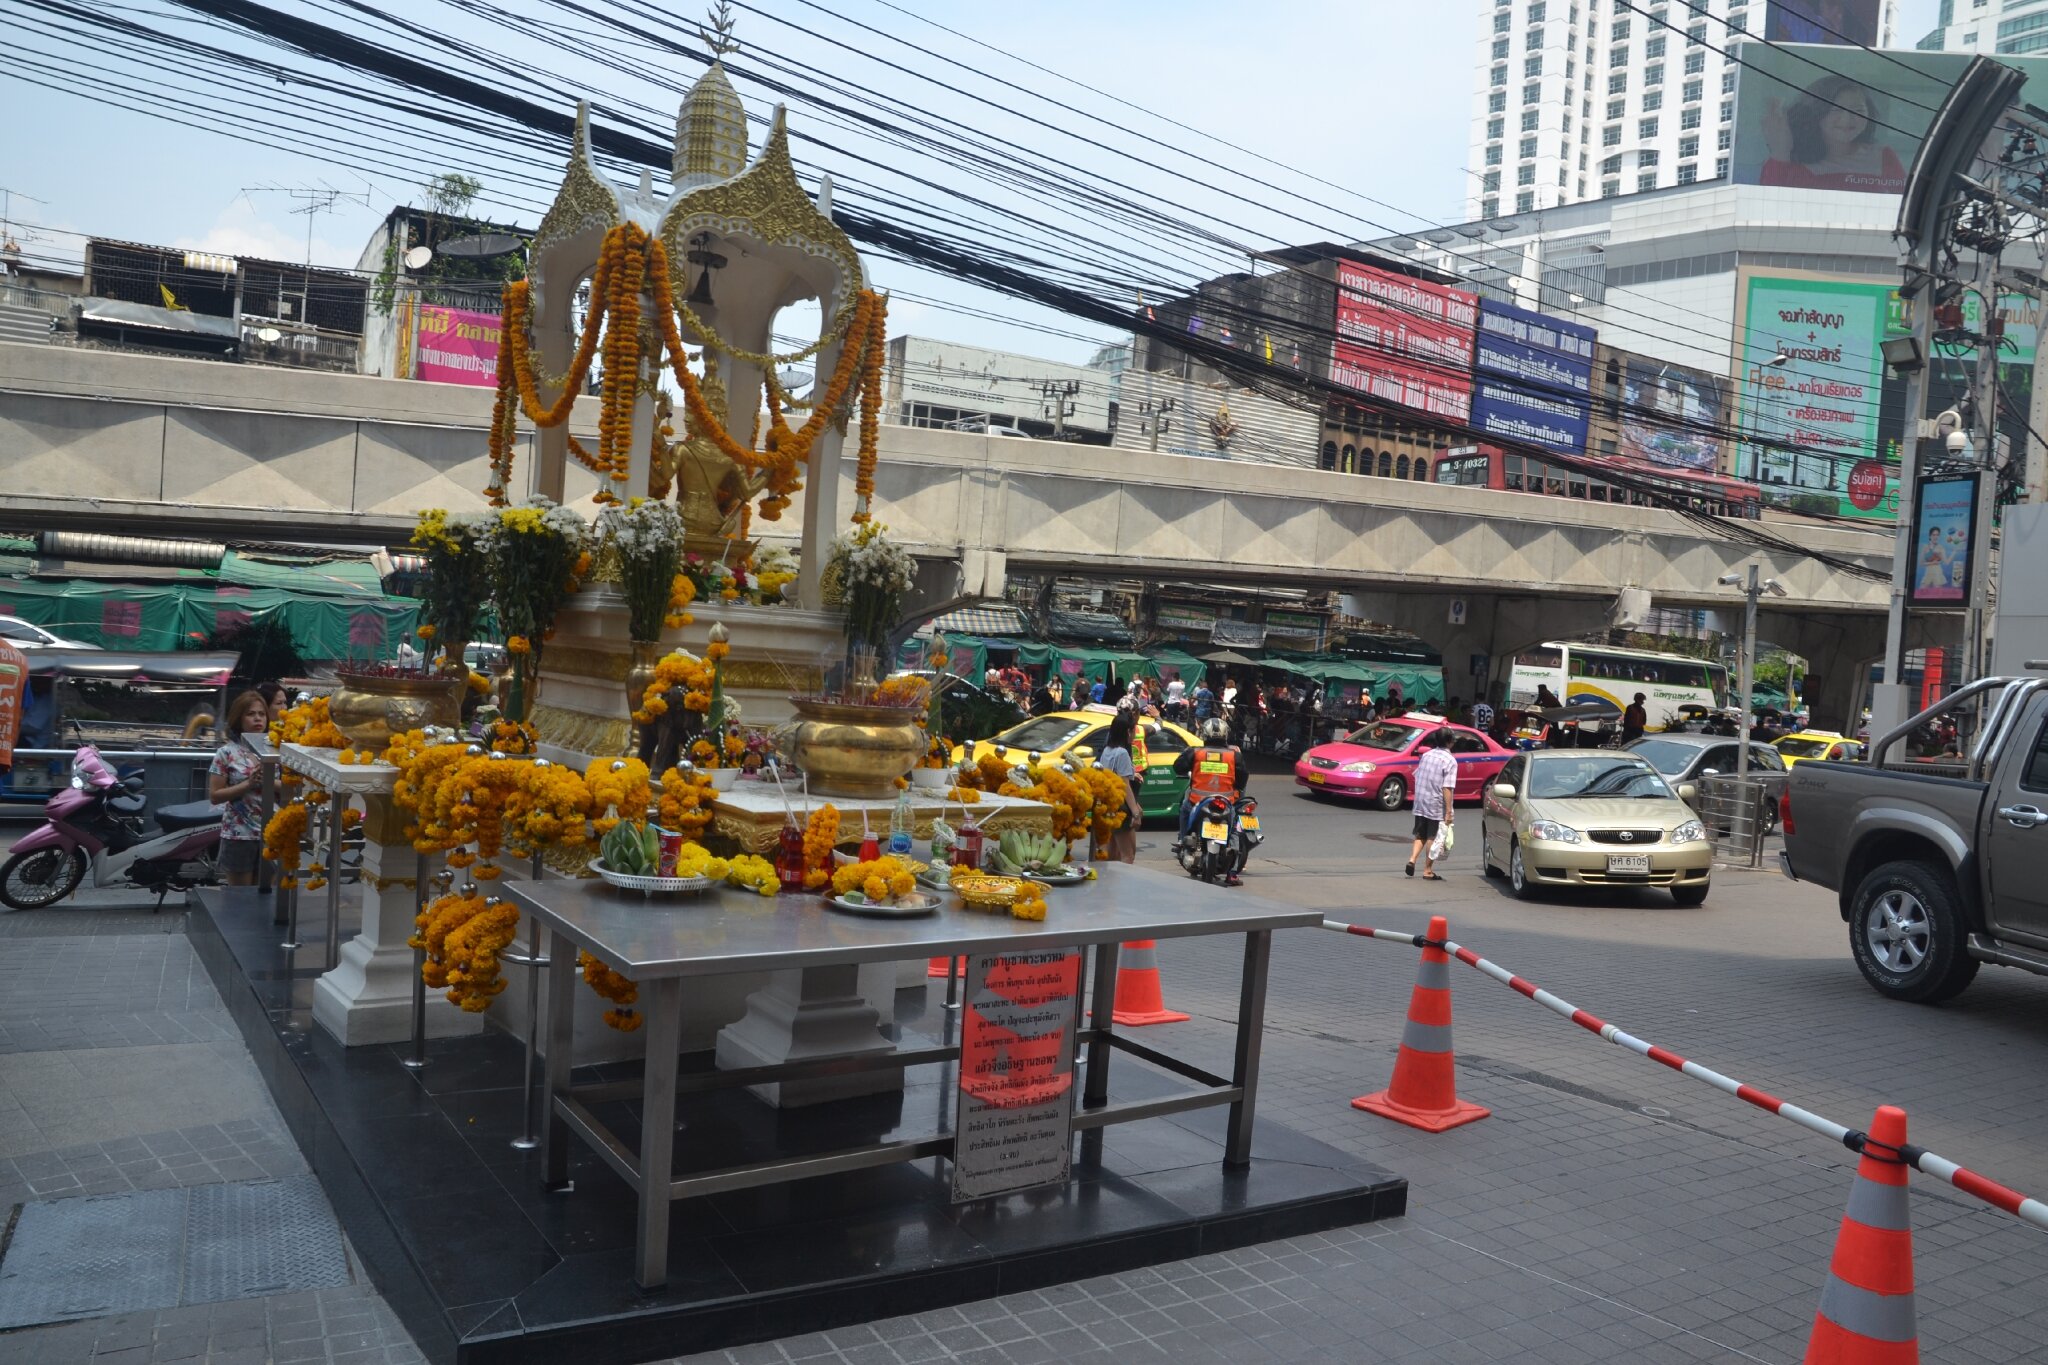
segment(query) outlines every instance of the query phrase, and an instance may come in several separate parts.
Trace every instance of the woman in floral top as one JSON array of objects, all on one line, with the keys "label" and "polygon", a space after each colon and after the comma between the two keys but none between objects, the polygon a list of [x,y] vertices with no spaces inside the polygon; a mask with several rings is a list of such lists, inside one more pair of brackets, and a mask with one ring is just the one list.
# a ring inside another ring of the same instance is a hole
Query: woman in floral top
[{"label": "woman in floral top", "polygon": [[263,834],[261,811],[256,793],[261,784],[261,760],[241,742],[240,735],[266,732],[270,717],[261,693],[251,690],[238,695],[229,705],[223,730],[224,742],[216,752],[209,769],[208,794],[210,802],[224,806],[218,864],[227,885],[254,885]]}]

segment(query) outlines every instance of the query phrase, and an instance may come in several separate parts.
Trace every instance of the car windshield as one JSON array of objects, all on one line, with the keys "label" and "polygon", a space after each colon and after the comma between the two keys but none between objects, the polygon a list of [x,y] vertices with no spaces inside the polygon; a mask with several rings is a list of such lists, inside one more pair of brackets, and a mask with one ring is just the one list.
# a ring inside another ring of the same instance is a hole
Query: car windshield
[{"label": "car windshield", "polygon": [[1007,747],[1045,753],[1060,748],[1091,727],[1088,721],[1052,716],[1043,716],[1025,722],[998,736],[996,742]]},{"label": "car windshield", "polygon": [[1387,722],[1379,722],[1356,730],[1345,736],[1342,742],[1359,746],[1388,751],[1397,751],[1405,748],[1418,732],[1415,727]]},{"label": "car windshield", "polygon": [[1658,771],[1665,774],[1677,774],[1685,771],[1701,751],[1697,746],[1652,738],[1644,738],[1629,746],[1629,751],[1645,760]]},{"label": "car windshield", "polygon": [[1780,753],[1791,757],[1806,758],[1820,757],[1825,754],[1829,747],[1838,741],[1831,740],[1788,738],[1779,741],[1776,746]]},{"label": "car windshield", "polygon": [[1661,776],[1645,762],[1618,754],[1547,758],[1530,764],[1529,795],[1532,799],[1611,798],[1665,798],[1673,795]]}]

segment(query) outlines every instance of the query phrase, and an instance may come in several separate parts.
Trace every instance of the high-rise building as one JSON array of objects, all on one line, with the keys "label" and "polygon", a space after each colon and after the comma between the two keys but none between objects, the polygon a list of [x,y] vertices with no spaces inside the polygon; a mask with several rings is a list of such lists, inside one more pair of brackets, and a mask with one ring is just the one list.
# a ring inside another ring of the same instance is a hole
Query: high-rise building
[{"label": "high-rise building", "polygon": [[2048,51],[2048,0],[1941,0],[1936,27],[1915,45],[1921,50],[1992,54],[2027,54]]},{"label": "high-rise building", "polygon": [[[1478,0],[1479,26],[1469,160],[1468,215],[1479,220],[1679,184],[1712,180],[1728,173],[1737,65],[1724,54],[1731,44],[1748,38],[1889,44],[1897,0],[1636,0]],[[2048,0],[2002,0],[2009,10],[2037,6],[2048,14]],[[1951,0],[1957,10],[1979,0]]]}]

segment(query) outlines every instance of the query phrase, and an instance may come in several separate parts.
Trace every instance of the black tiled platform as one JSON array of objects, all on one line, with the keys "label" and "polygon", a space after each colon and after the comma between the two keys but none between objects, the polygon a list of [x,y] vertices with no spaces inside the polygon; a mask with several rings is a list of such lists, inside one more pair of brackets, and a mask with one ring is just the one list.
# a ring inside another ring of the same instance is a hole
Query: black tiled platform
[{"label": "black tiled platform", "polygon": [[[1406,1181],[1261,1119],[1250,1169],[1226,1173],[1221,1163],[1225,1110],[1207,1109],[1077,1135],[1073,1181],[1061,1188],[953,1206],[945,1161],[934,1159],[683,1202],[672,1217],[669,1284],[647,1293],[632,1285],[633,1199],[629,1188],[579,1143],[572,1150],[573,1193],[550,1196],[540,1188],[539,1155],[510,1148],[521,1122],[521,1045],[500,1032],[430,1044],[431,1065],[416,1074],[400,1065],[401,1047],[342,1048],[310,1021],[315,967],[287,971],[267,904],[245,889],[200,893],[187,930],[242,1031],[285,1117],[376,1283],[431,1360],[451,1362],[631,1362],[820,1330],[1397,1215],[1405,1211]],[[950,1066],[913,1068],[904,1092],[783,1113],[734,1091],[683,1099],[677,1170],[949,1130],[954,1077]],[[1180,1084],[1125,1054],[1111,1063],[1114,1100],[1169,1093]],[[938,1029],[936,995],[899,993],[898,1029],[914,1037]],[[637,1109],[626,1102],[599,1108],[615,1133],[638,1135]],[[578,1072],[578,1081],[639,1074],[638,1062]],[[321,962],[321,945],[308,942],[298,961]],[[1227,1069],[1227,1058],[1192,1059]]]}]

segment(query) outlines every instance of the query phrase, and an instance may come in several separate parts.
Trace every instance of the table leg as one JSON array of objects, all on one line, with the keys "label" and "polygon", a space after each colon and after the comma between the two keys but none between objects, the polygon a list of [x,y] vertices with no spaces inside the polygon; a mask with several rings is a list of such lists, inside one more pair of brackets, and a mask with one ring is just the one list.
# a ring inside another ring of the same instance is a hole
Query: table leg
[{"label": "table leg", "polygon": [[1090,1001],[1092,1027],[1097,1032],[1089,1043],[1083,1099],[1084,1106],[1092,1107],[1107,1103],[1111,1047],[1108,1037],[1112,1022],[1120,945],[1112,942],[1097,944]]},{"label": "table leg", "polygon": [[340,907],[342,822],[348,799],[344,793],[337,791],[330,797],[328,811],[328,831],[326,852],[327,880],[327,936],[325,965],[327,971],[333,971],[338,966],[340,947]]},{"label": "table leg", "polygon": [[1271,948],[1271,930],[1248,932],[1246,939],[1232,1084],[1241,1089],[1241,1098],[1230,1107],[1225,1163],[1227,1168],[1241,1168],[1250,1165],[1253,1127]]},{"label": "table leg", "polygon": [[653,1289],[666,1282],[670,1213],[681,1003],[681,979],[669,977],[642,984],[640,991],[647,1018],[639,1163],[639,1197],[636,1281],[642,1289]]},{"label": "table leg", "polygon": [[548,1044],[545,1055],[545,1089],[543,1139],[544,1186],[551,1192],[565,1192],[574,1188],[566,1173],[572,1138],[566,1122],[556,1113],[555,1098],[567,1095],[571,1083],[575,997],[578,953],[557,933],[548,965]]}]

